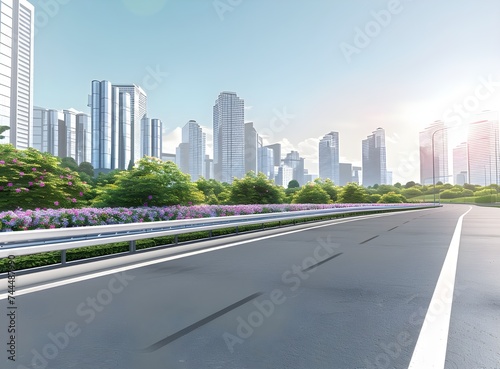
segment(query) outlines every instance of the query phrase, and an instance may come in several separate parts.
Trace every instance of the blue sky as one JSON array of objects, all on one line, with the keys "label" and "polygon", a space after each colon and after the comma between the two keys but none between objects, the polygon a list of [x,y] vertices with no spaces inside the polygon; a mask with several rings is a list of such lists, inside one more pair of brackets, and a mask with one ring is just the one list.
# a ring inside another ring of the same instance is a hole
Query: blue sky
[{"label": "blue sky", "polygon": [[[209,129],[212,124],[212,106],[220,91],[234,91],[246,101],[245,121],[254,121],[257,130],[266,133],[268,143],[281,142],[286,149],[296,148],[306,159],[306,168],[317,174],[317,139],[332,130],[340,132],[340,153],[343,161],[359,163],[361,159],[361,140],[378,127],[386,128],[388,167],[394,171],[395,180],[406,181],[418,178],[418,132],[446,114],[456,118],[455,110],[472,96],[488,78],[491,93],[483,86],[478,105],[470,104],[463,121],[470,120],[483,109],[498,110],[500,97],[500,59],[500,2],[496,0],[389,0],[35,0],[31,0],[38,12],[36,24],[34,105],[57,109],[75,108],[87,112],[87,97],[92,79],[141,84],[148,92],[148,116],[162,119],[167,135],[165,152],[173,152],[180,137],[179,128],[192,118]],[[457,143],[463,139],[463,129],[450,130],[451,142]],[[354,48],[358,49],[348,57],[342,50]],[[358,30],[370,36],[357,36]]]}]

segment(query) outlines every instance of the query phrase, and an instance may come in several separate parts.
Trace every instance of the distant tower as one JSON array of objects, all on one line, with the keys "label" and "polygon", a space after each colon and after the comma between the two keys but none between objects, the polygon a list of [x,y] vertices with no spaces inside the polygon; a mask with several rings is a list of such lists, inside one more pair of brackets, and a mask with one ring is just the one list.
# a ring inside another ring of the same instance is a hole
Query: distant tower
[{"label": "distant tower", "polygon": [[245,173],[245,139],[244,116],[244,100],[239,98],[234,92],[222,92],[218,97],[213,108],[213,124],[214,146],[214,175],[216,180],[224,182],[232,183],[233,177],[240,178],[244,177]]},{"label": "distant tower", "polygon": [[26,0],[0,0],[0,126],[7,126],[11,128],[2,134],[5,138],[0,140],[0,144],[10,143],[19,149],[26,149],[31,146],[33,117],[33,67],[34,45],[34,6]]},{"label": "distant tower", "polygon": [[362,156],[363,178],[363,185],[367,187],[377,184],[386,184],[387,176],[386,159],[385,132],[383,128],[379,128],[370,135],[366,139],[362,141]]},{"label": "distant tower", "polygon": [[[433,177],[436,183],[440,181],[444,183],[448,181],[448,140],[447,131],[443,121],[436,121],[420,133],[420,184],[433,184]],[[432,136],[434,133],[434,172],[433,174],[432,140]]]},{"label": "distant tower", "polygon": [[339,150],[339,133],[332,131],[324,136],[319,143],[319,177],[323,179],[331,179],[337,186],[340,181]]}]

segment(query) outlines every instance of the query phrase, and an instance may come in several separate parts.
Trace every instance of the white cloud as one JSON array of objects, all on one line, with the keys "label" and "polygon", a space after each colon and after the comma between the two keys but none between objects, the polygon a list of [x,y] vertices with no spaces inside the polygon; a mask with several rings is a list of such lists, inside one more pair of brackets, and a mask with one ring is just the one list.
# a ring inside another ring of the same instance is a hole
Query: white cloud
[{"label": "white cloud", "polygon": [[182,128],[180,127],[176,127],[176,128],[167,134],[163,136],[163,152],[168,153],[174,153],[174,155],[176,151],[176,147],[182,142]]}]

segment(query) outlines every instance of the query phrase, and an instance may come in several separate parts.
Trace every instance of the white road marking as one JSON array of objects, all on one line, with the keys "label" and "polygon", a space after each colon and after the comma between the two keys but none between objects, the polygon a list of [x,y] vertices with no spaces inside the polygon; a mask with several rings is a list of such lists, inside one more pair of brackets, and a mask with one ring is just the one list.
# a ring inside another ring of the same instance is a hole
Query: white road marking
[{"label": "white road marking", "polygon": [[[250,243],[300,232],[325,227],[356,221],[363,220],[367,218],[372,218],[397,215],[399,213],[395,212],[393,213],[387,213],[362,216],[338,222],[339,221],[332,221],[332,223],[305,228],[257,238],[248,240],[240,241],[224,245],[185,253],[131,265],[124,266],[90,274],[49,283],[37,286],[15,291],[15,296],[23,295],[83,281],[108,275],[127,271],[164,262],[201,254]],[[8,293],[0,294],[0,301],[8,298]],[[420,209],[418,210],[409,210],[412,211],[424,211],[430,209]]]},{"label": "white road marking", "polygon": [[445,365],[448,338],[454,289],[460,242],[463,219],[467,213],[471,211],[472,207],[468,207],[470,209],[459,217],[444,263],[441,271],[421,330],[409,365],[409,369],[443,369]]}]

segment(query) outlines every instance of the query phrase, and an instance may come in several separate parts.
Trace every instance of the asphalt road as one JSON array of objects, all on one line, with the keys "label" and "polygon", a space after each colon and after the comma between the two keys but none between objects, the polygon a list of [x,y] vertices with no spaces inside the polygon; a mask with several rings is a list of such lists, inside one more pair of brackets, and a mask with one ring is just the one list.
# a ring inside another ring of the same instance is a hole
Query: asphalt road
[{"label": "asphalt road", "polygon": [[[0,368],[106,369],[271,368],[343,369],[408,368],[418,340],[425,341],[424,333],[420,338],[424,317],[431,322],[443,320],[441,305],[432,298],[459,218],[470,206],[448,205],[442,208],[348,219],[218,240],[116,260],[17,277],[18,291],[15,320],[15,362],[8,360],[9,324],[7,299],[1,299],[0,339],[3,347],[0,357]],[[446,349],[446,363],[438,369],[499,369],[500,362],[500,208],[474,207],[463,219],[450,322]],[[67,284],[68,274],[87,275],[98,266],[104,275]],[[127,269],[111,273],[105,271],[117,267],[119,263]],[[49,281],[60,281],[61,286],[46,288]],[[138,268],[131,267],[132,262],[145,264]],[[206,247],[226,246],[212,251]],[[4,291],[8,282],[0,279]]]}]

